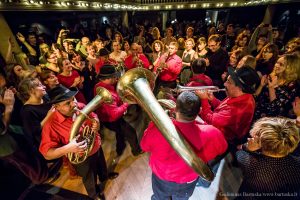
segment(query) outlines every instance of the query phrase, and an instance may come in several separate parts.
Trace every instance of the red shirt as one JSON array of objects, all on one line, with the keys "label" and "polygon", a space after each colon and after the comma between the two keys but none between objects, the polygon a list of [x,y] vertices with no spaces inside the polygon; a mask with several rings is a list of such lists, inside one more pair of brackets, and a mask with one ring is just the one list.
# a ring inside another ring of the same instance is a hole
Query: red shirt
[{"label": "red shirt", "polygon": [[213,86],[213,83],[210,77],[209,77],[204,74],[197,74],[190,78],[189,83],[188,83],[185,85],[191,87],[200,86]]},{"label": "red shirt", "polygon": [[[190,166],[186,164],[184,160],[178,155],[154,124],[152,121],[144,133],[143,137],[140,144],[142,149],[150,153],[149,164],[154,174],[163,180],[179,183],[185,183],[193,181],[199,176]],[[218,155],[222,154],[226,151],[227,147],[227,143],[224,137],[220,131],[216,128],[210,125],[202,125],[195,121],[186,123],[180,122],[173,120],[173,122],[179,129],[184,137],[192,147],[197,155],[206,163],[214,158]]]},{"label": "red shirt", "polygon": [[182,59],[178,56],[175,54],[172,55],[166,60],[166,56],[168,56],[164,54],[164,55],[160,57],[157,63],[154,67],[154,72],[156,72],[158,67],[161,65],[159,64],[166,61],[166,64],[167,66],[159,75],[160,80],[165,81],[172,81],[176,80],[182,68]]},{"label": "red shirt", "polygon": [[[49,150],[49,149],[54,148],[58,148],[69,143],[70,132],[72,125],[74,121],[72,117],[66,117],[57,111],[55,111],[52,116],[48,119],[43,127],[42,132],[42,136],[40,145],[39,150],[44,157]],[[99,134],[96,134],[94,145],[92,150],[89,155],[91,155],[97,152],[100,147],[101,142]],[[98,119],[95,113],[91,113],[88,115],[92,118]],[[83,104],[78,102],[78,108],[81,109],[86,105]],[[81,127],[90,123],[89,120],[86,120]],[[80,132],[82,131],[81,129]]]},{"label": "red shirt", "polygon": [[95,64],[95,70],[97,74],[99,74],[101,67],[105,64],[116,65],[118,64],[115,60],[108,58],[108,60],[104,60],[104,59],[100,57],[99,61]]},{"label": "red shirt", "polygon": [[[138,65],[137,61],[133,62],[134,55],[132,54],[127,57],[126,58],[124,62],[125,65],[127,70],[137,67],[138,67]],[[139,54],[137,55],[140,60],[142,63],[142,67],[147,68],[145,69],[149,69],[150,64],[147,58],[144,54]]]},{"label": "red shirt", "polygon": [[207,99],[203,99],[201,102],[202,108],[200,113],[201,117],[206,123],[214,126],[221,130],[225,137],[227,141],[231,142],[235,139],[240,139],[248,133],[252,120],[254,114],[255,104],[255,100],[251,94],[245,94],[239,97],[231,98],[233,97],[228,97],[221,102],[215,98],[211,104],[216,108],[212,111],[209,103]]},{"label": "red shirt", "polygon": [[96,95],[96,88],[100,86],[105,88],[111,93],[113,100],[112,104],[102,104],[96,111],[97,114],[100,120],[100,121],[107,122],[112,122],[117,120],[122,117],[124,113],[127,109],[128,105],[127,103],[123,103],[121,99],[117,93],[114,86],[113,85],[109,85],[102,82],[99,82],[95,85],[94,90],[94,95]]},{"label": "red shirt", "polygon": [[[71,76],[65,76],[61,74],[58,74],[57,77],[59,81],[59,83],[63,85],[68,88],[70,88],[73,84],[75,79],[80,76],[78,72],[76,70],[72,70],[72,72]],[[77,91],[79,92],[75,95],[77,101],[85,104],[87,103],[83,94],[81,91]]]}]

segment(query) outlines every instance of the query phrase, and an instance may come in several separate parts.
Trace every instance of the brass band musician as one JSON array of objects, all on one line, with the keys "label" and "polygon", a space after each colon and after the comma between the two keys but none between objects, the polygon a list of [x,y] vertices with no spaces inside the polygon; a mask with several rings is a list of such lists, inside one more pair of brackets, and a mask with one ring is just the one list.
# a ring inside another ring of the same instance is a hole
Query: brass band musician
[{"label": "brass band musician", "polygon": [[[39,150],[45,158],[45,159],[50,160],[64,156],[69,153],[82,153],[86,150],[87,146],[86,140],[78,141],[80,134],[76,137],[69,141],[71,126],[72,128],[73,120],[77,114],[76,110],[77,106],[80,109],[84,107],[84,104],[74,102],[74,97],[77,93],[77,91],[72,91],[59,84],[58,86],[49,91],[48,94],[52,103],[54,104],[55,110],[52,116],[45,124],[42,131],[42,137]],[[101,191],[99,186],[97,186],[97,175],[101,183],[103,183],[109,178],[115,178],[119,175],[116,173],[110,173],[108,176],[106,163],[102,149],[100,145],[101,145],[100,135],[98,134],[99,126],[97,115],[91,112],[90,117],[94,119],[91,123],[91,129],[96,134],[93,147],[86,160],[81,163],[73,165],[78,175],[82,177],[82,180],[89,197],[95,199],[105,199],[103,189]]]}]

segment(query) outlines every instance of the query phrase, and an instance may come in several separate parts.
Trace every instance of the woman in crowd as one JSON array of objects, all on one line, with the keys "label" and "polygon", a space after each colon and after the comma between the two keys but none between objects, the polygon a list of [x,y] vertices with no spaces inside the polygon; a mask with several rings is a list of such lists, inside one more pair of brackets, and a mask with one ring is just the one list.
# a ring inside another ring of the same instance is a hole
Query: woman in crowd
[{"label": "woman in crowd", "polygon": [[[249,138],[247,143],[242,146],[243,150],[237,152],[237,159],[243,173],[243,181],[239,189],[239,194],[243,194],[243,195],[235,199],[247,199],[244,194],[261,194],[259,195],[270,194],[274,197],[275,193],[282,194],[292,194],[288,199],[299,199],[300,171],[300,161],[299,157],[291,156],[291,153],[295,150],[299,143],[300,138],[299,134],[299,130],[295,123],[291,120],[286,118],[271,118],[265,117],[256,122],[250,132],[251,138]],[[265,195],[258,199],[266,199]]]},{"label": "woman in crowd", "polygon": [[208,51],[207,50],[207,42],[205,37],[200,37],[197,42],[196,51],[197,52],[196,56],[200,58],[206,58],[206,55]]},{"label": "woman in crowd", "polygon": [[62,60],[68,58],[68,55],[59,44],[55,43],[53,43],[51,49],[56,55],[59,60]]},{"label": "woman in crowd", "polygon": [[180,58],[183,56],[183,52],[185,51],[185,39],[182,37],[180,37],[180,39],[179,37],[177,41],[178,45],[178,49],[176,53]]},{"label": "woman in crowd", "polygon": [[243,66],[248,66],[254,69],[256,69],[256,58],[250,55],[247,55],[245,56],[241,59],[240,60],[237,65],[236,68],[238,69],[242,67]]},{"label": "woman in crowd", "polygon": [[93,44],[96,48],[96,53],[98,57],[99,55],[99,53],[100,49],[104,48],[104,44],[103,40],[99,39],[96,39],[93,43]]},{"label": "woman in crowd", "polygon": [[14,63],[6,65],[5,69],[7,82],[8,86],[14,86],[12,87],[17,88],[20,82],[26,75],[26,70],[20,65],[16,63]]},{"label": "woman in crowd", "polygon": [[151,53],[149,61],[150,61],[150,62],[153,66],[156,65],[157,62],[160,57],[164,52],[164,44],[159,40],[155,40],[152,44],[152,50],[153,52]]},{"label": "woman in crowd", "polygon": [[45,43],[43,43],[39,45],[40,53],[39,62],[43,64],[47,63],[47,60],[46,60],[44,55],[48,52],[50,51],[49,45]]},{"label": "woman in crowd", "polygon": [[54,51],[50,51],[46,53],[45,56],[45,57],[47,61],[48,62],[44,65],[42,66],[48,69],[53,71],[53,72],[57,73],[61,70],[60,69],[58,65],[58,58],[56,54],[57,53],[52,52]]},{"label": "woman in crowd", "polygon": [[249,40],[249,36],[243,32],[241,33],[240,33],[237,37],[235,41],[235,45],[233,47],[231,51],[237,50],[239,49],[248,53],[247,47]]},{"label": "woman in crowd", "polygon": [[270,75],[266,75],[262,76],[260,84],[254,95],[256,96],[256,110],[254,115],[254,119],[256,120],[262,117],[269,116],[288,116],[289,112],[292,107],[292,103],[294,100],[297,93],[297,86],[296,82],[299,78],[300,59],[297,55],[293,54],[286,54],[278,59],[276,63],[273,71]]},{"label": "woman in crowd", "polygon": [[278,58],[278,49],[276,45],[274,44],[270,44],[270,43],[263,47],[261,51],[256,57],[257,61],[257,65],[256,70],[261,75],[269,75],[273,70],[275,64]]},{"label": "woman in crowd", "polygon": [[113,41],[112,43],[112,47],[113,51],[109,54],[109,58],[114,60],[119,63],[123,63],[125,59],[127,56],[126,52],[121,50],[121,46],[119,42],[117,41]]},{"label": "woman in crowd", "polygon": [[47,91],[57,86],[59,83],[58,79],[54,72],[50,70],[46,69],[44,70],[40,73],[39,74],[40,82],[41,80],[42,84],[46,86],[46,91]]},{"label": "woman in crowd", "polygon": [[99,60],[99,58],[96,54],[96,49],[94,45],[90,44],[89,43],[86,47],[88,55],[86,59],[87,61],[88,59],[89,63],[93,65],[94,67]]},{"label": "woman in crowd", "polygon": [[153,40],[161,40],[162,38],[160,34],[160,32],[158,28],[157,27],[153,27],[151,34],[152,34]]},{"label": "woman in crowd", "polygon": [[[273,43],[272,38],[272,27],[271,25],[267,25],[263,23],[259,24],[251,36],[251,38],[248,45],[248,53],[249,53],[254,56],[257,56],[263,47],[268,43]],[[267,32],[267,34],[262,34],[262,33],[265,28]]]},{"label": "woman in crowd", "polygon": [[191,72],[191,61],[196,57],[196,53],[194,49],[193,51],[193,47],[195,46],[194,39],[192,38],[188,38],[185,42],[185,49],[183,53],[182,60],[182,64],[183,64],[180,76],[180,82],[183,86],[184,85],[188,82],[190,78],[192,73]]},{"label": "woman in crowd", "polygon": [[51,108],[51,104],[47,104],[46,99],[44,99],[46,92],[46,87],[41,83],[39,79],[35,78],[26,78],[20,82],[18,89],[18,95],[24,104],[20,113],[22,120],[24,131],[28,138],[30,143],[38,150],[40,144],[41,138],[41,134],[42,128],[46,120],[51,116],[52,112]]},{"label": "woman in crowd", "polygon": [[74,51],[70,54],[69,55],[69,59],[73,65],[73,68],[80,74],[85,67],[86,65],[86,61],[83,61],[81,55],[78,53]]},{"label": "woman in crowd", "polygon": [[130,45],[129,41],[125,40],[124,43],[122,50],[126,52],[127,56],[131,54],[132,53],[130,49],[131,49],[130,46]]},{"label": "woman in crowd", "polygon": [[120,42],[119,43],[121,47],[122,48],[124,44],[124,42],[122,34],[119,32],[117,30],[114,34],[114,41]]},{"label": "woman in crowd", "polygon": [[[84,78],[81,76],[79,74],[76,70],[73,70],[73,66],[69,60],[68,59],[64,59],[62,63],[62,72],[56,76],[61,84],[68,88],[75,88],[75,87],[80,90],[83,88],[83,84]],[[82,92],[80,91],[78,91],[78,92],[75,97],[76,97],[77,101],[86,104],[86,101],[84,96]]]},{"label": "woman in crowd", "polygon": [[[239,62],[242,58],[243,57],[243,53],[242,50],[234,50],[236,51],[232,51],[230,54],[229,61],[229,65],[228,67],[238,68],[237,67],[237,66]],[[228,75],[227,71],[223,73],[222,76],[222,80],[225,82],[227,79],[227,75]]]}]

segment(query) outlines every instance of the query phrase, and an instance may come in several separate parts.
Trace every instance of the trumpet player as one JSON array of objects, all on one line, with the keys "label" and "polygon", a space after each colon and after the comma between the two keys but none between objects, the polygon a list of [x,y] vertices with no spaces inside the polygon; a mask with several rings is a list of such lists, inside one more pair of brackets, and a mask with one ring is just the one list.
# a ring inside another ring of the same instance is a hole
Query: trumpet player
[{"label": "trumpet player", "polygon": [[[86,150],[87,146],[86,140],[78,141],[80,134],[69,142],[70,132],[73,122],[77,115],[76,108],[80,109],[84,107],[85,105],[81,103],[75,103],[74,98],[78,91],[73,91],[59,84],[58,86],[50,90],[48,93],[51,103],[54,104],[55,110],[51,117],[43,126],[41,143],[39,149],[45,159],[50,160],[62,157],[69,153],[82,153]],[[93,119],[92,122],[87,121],[83,125],[90,124],[92,131],[96,134],[93,147],[87,158],[81,163],[73,165],[78,175],[82,177],[82,180],[89,197],[93,199],[105,199],[103,191],[104,187],[97,186],[97,175],[99,178],[100,183],[104,183],[108,178],[112,179],[117,177],[118,173],[112,173],[108,174],[106,163],[101,145],[100,137],[98,133],[99,127],[99,122],[96,113],[90,113],[89,117]]]},{"label": "trumpet player", "polygon": [[202,102],[202,109],[200,113],[202,119],[207,123],[213,125],[221,130],[225,137],[227,141],[231,144],[235,146],[240,143],[244,136],[248,133],[253,117],[255,106],[255,101],[252,95],[259,84],[260,80],[255,70],[248,66],[243,66],[242,68],[235,70],[231,66],[228,70],[229,75],[226,82],[224,84],[227,96],[223,101],[220,101],[211,94],[206,91],[196,91],[196,93],[200,98]]},{"label": "trumpet player", "polygon": [[[228,68],[229,75],[226,82],[224,84],[227,96],[223,101],[216,99],[212,94],[207,91],[199,90],[194,92],[200,97],[202,107],[200,114],[201,118],[208,124],[212,125],[219,129],[223,134],[229,145],[229,150],[232,154],[236,151],[237,145],[241,144],[244,138],[249,131],[253,118],[255,107],[255,101],[252,95],[255,91],[260,82],[259,76],[254,69],[248,66],[244,66],[236,71],[231,67]],[[200,177],[198,184],[200,186],[208,187],[211,184]],[[219,165],[217,162],[212,169],[214,173],[216,173]]]},{"label": "trumpet player", "polygon": [[178,43],[176,42],[171,42],[168,47],[168,51],[160,57],[157,63],[155,64],[153,72],[157,75],[157,79],[156,86],[154,93],[158,94],[158,90],[162,87],[171,88],[173,89],[176,88],[176,80],[182,68],[182,61],[180,57],[176,55],[176,53],[178,49]]},{"label": "trumpet player", "polygon": [[[198,174],[189,166],[182,159],[174,150],[161,133],[153,122],[151,122],[145,132],[141,141],[141,146],[143,150],[150,153],[149,165],[152,170],[152,184],[153,194],[151,198],[152,200],[173,199],[177,199],[188,200],[191,195],[192,195],[198,179]],[[180,131],[183,136],[192,147],[199,158],[203,159],[205,163],[224,153],[227,148],[227,143],[220,130],[210,125],[205,125],[201,124],[195,120],[200,109],[201,102],[197,95],[191,92],[185,91],[179,95],[176,101],[176,106],[175,111],[176,117],[172,121],[176,128]]]},{"label": "trumpet player", "polygon": [[132,54],[128,56],[127,57],[124,62],[125,66],[127,70],[138,67],[142,67],[148,69],[149,69],[150,63],[146,56],[141,52],[139,52],[139,45],[136,43],[132,43],[131,48],[131,50]]}]

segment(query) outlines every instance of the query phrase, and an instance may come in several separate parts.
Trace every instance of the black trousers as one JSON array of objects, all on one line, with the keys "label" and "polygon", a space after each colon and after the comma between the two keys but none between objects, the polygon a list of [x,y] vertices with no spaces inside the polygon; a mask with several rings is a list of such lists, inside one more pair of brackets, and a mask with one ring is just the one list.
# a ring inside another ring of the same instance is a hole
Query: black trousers
[{"label": "black trousers", "polygon": [[82,177],[82,180],[87,192],[89,197],[94,198],[96,197],[100,190],[97,185],[97,178],[98,176],[100,182],[105,182],[108,178],[108,174],[107,167],[103,151],[101,147],[100,148],[95,154],[94,154],[90,156],[83,162],[79,164],[75,165],[73,165],[78,175]]},{"label": "black trousers", "polygon": [[124,150],[126,146],[125,139],[128,141],[131,147],[133,153],[136,153],[140,151],[140,147],[139,146],[135,129],[122,118],[121,118],[116,121],[112,122],[103,122],[104,126],[109,129],[115,132],[116,134],[116,142],[117,140],[116,146],[116,150],[119,156],[120,155],[121,155]]}]

